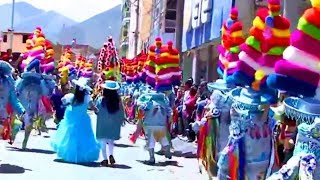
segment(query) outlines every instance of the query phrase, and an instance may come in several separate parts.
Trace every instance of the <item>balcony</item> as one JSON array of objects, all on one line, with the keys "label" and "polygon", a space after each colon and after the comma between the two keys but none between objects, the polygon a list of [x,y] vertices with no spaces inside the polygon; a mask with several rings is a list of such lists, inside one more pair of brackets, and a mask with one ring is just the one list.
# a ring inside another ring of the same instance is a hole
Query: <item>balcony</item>
[{"label": "balcony", "polygon": [[123,13],[123,18],[127,18],[130,17],[131,14],[129,10],[124,12]]},{"label": "balcony", "polygon": [[129,39],[130,38],[126,37],[121,41],[120,47],[123,48],[127,47],[129,44]]},{"label": "balcony", "polygon": [[122,22],[122,26],[125,26],[130,23],[130,17],[125,17],[127,18],[123,18]]}]

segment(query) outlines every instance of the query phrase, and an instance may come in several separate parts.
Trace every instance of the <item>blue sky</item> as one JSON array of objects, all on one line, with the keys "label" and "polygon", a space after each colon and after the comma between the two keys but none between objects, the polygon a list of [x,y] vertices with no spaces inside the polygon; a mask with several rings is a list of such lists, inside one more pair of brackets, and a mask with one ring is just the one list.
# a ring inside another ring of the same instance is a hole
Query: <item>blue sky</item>
[{"label": "blue sky", "polygon": [[[79,21],[79,22],[87,19],[95,15],[105,11],[121,3],[121,0],[16,0],[16,2],[20,2],[23,1],[33,5],[34,6],[41,9],[48,11],[53,10],[62,14],[74,20]],[[13,0],[0,0],[0,5],[13,2],[11,1]]]}]

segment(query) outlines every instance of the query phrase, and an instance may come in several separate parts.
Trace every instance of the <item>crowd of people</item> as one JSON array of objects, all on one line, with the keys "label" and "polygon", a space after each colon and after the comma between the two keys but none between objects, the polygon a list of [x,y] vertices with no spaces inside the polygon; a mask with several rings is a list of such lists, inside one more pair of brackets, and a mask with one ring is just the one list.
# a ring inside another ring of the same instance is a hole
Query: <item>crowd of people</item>
[{"label": "crowd of people", "polygon": [[[177,138],[196,143],[200,171],[208,174],[210,178],[216,176],[220,179],[271,179],[320,179],[317,163],[320,159],[319,149],[320,113],[320,85],[319,55],[318,51],[320,27],[320,0],[311,0],[312,8],[306,10],[299,21],[297,30],[290,33],[290,21],[280,15],[280,0],[268,0],[269,6],[258,10],[247,40],[243,35],[241,22],[238,18],[238,10],[232,7],[230,16],[223,25],[221,44],[218,48],[219,56],[217,71],[221,78],[213,82],[207,82],[200,78],[200,83],[195,83],[191,77],[182,84],[179,51],[173,47],[173,42],[163,44],[161,38],[155,38],[155,44],[149,47],[149,51],[131,60],[119,59],[112,37],[109,37],[101,49],[96,69],[91,62],[80,56],[77,60],[72,59],[73,55],[72,49],[66,49],[57,67],[53,66],[52,52],[49,44],[41,33],[41,28],[36,28],[34,35],[29,38],[31,46],[21,57],[23,73],[13,76],[14,71],[8,62],[0,61],[0,131],[3,139],[13,143],[23,121],[26,134],[21,148],[26,149],[29,136],[34,127],[40,132],[54,113],[57,130],[51,144],[58,157],[70,163],[80,163],[98,161],[100,151],[103,158],[100,165],[108,166],[116,163],[113,151],[115,141],[120,139],[121,128],[127,122],[135,125],[136,129],[129,138],[133,144],[141,136],[145,137],[149,159],[145,162],[151,165],[155,164],[155,144],[160,142],[162,154],[168,159],[172,159],[172,139]],[[92,126],[88,108],[97,115],[96,131]],[[61,74],[55,74],[55,68]]]}]

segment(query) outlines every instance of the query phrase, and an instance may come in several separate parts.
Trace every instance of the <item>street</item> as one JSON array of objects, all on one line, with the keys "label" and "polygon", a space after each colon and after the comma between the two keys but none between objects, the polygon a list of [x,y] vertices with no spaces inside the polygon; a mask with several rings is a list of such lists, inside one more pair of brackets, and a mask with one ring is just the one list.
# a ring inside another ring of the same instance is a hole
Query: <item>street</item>
[{"label": "street", "polygon": [[[173,141],[175,152],[172,160],[168,161],[162,156],[156,155],[157,164],[153,166],[143,164],[143,161],[148,159],[148,152],[144,150],[145,140],[141,139],[137,140],[136,144],[132,144],[128,138],[129,134],[133,132],[135,127],[127,124],[122,130],[121,134],[122,138],[116,142],[116,146],[114,151],[114,155],[117,163],[113,168],[100,167],[98,162],[84,165],[80,165],[64,163],[56,159],[56,155],[51,151],[50,142],[50,136],[53,136],[55,132],[54,128],[55,126],[52,121],[48,121],[47,125],[49,129],[49,133],[43,133],[40,137],[33,132],[30,138],[28,146],[30,149],[24,152],[20,150],[24,131],[19,132],[16,141],[12,146],[1,140],[0,159],[0,179],[21,180],[39,180],[45,178],[49,180],[53,179],[70,180],[88,180],[117,179],[144,180],[154,179],[155,180],[162,179],[173,180],[192,179],[196,180],[207,179],[205,176],[200,174],[196,157],[196,147],[194,143],[187,143],[177,138]],[[94,130],[95,128],[95,116],[91,114]],[[157,150],[161,149],[158,145]]]}]

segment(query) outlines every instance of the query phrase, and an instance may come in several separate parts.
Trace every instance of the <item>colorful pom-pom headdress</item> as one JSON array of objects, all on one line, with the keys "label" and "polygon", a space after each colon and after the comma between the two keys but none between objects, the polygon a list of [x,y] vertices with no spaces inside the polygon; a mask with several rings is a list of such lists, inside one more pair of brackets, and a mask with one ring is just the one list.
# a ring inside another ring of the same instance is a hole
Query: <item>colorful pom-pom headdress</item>
[{"label": "colorful pom-pom headdress", "polygon": [[179,60],[180,62],[178,50],[174,48],[172,42],[168,42],[167,45],[163,45],[161,38],[156,38],[156,43],[149,48],[148,59],[145,65],[145,69],[144,71],[146,76],[146,80],[147,84],[154,88],[159,92],[162,92],[172,90],[172,86],[180,85],[181,77],[181,71],[179,65]]},{"label": "colorful pom-pom headdress", "polygon": [[112,39],[112,37],[108,37],[108,39],[107,41],[101,49],[98,61],[97,70],[100,73],[104,76],[105,80],[120,80],[120,62],[119,64],[118,54],[114,43]]},{"label": "colorful pom-pom headdress", "polygon": [[311,3],[313,7],[306,10],[299,20],[297,30],[295,30],[291,36],[290,42],[290,46],[286,48],[283,54],[283,60],[278,61],[275,66],[275,74],[269,76],[267,80],[268,86],[292,94],[304,97],[302,98],[290,97],[284,100],[285,110],[286,115],[300,123],[312,124],[316,117],[320,117],[320,55],[319,51],[320,45],[320,26],[320,0],[312,0]]},{"label": "colorful pom-pom headdress", "polygon": [[268,79],[268,85],[271,87],[289,92],[290,93],[301,95],[308,97],[320,96],[320,50],[319,52],[320,46],[320,1],[318,0],[311,1],[313,7],[306,10],[299,20],[297,30],[292,33],[290,46],[284,51],[283,56],[284,60],[277,62],[275,66],[275,70],[276,74],[269,78]]},{"label": "colorful pom-pom headdress", "polygon": [[239,60],[238,55],[240,51],[240,45],[245,42],[244,41],[242,29],[242,24],[238,19],[238,11],[235,7],[231,11],[230,16],[227,20],[223,25],[222,30],[222,38],[221,45],[218,46],[218,50],[220,54],[219,56],[218,67],[218,71],[219,75],[225,79],[227,82],[227,78],[231,79],[233,74],[236,69],[238,60]]}]

